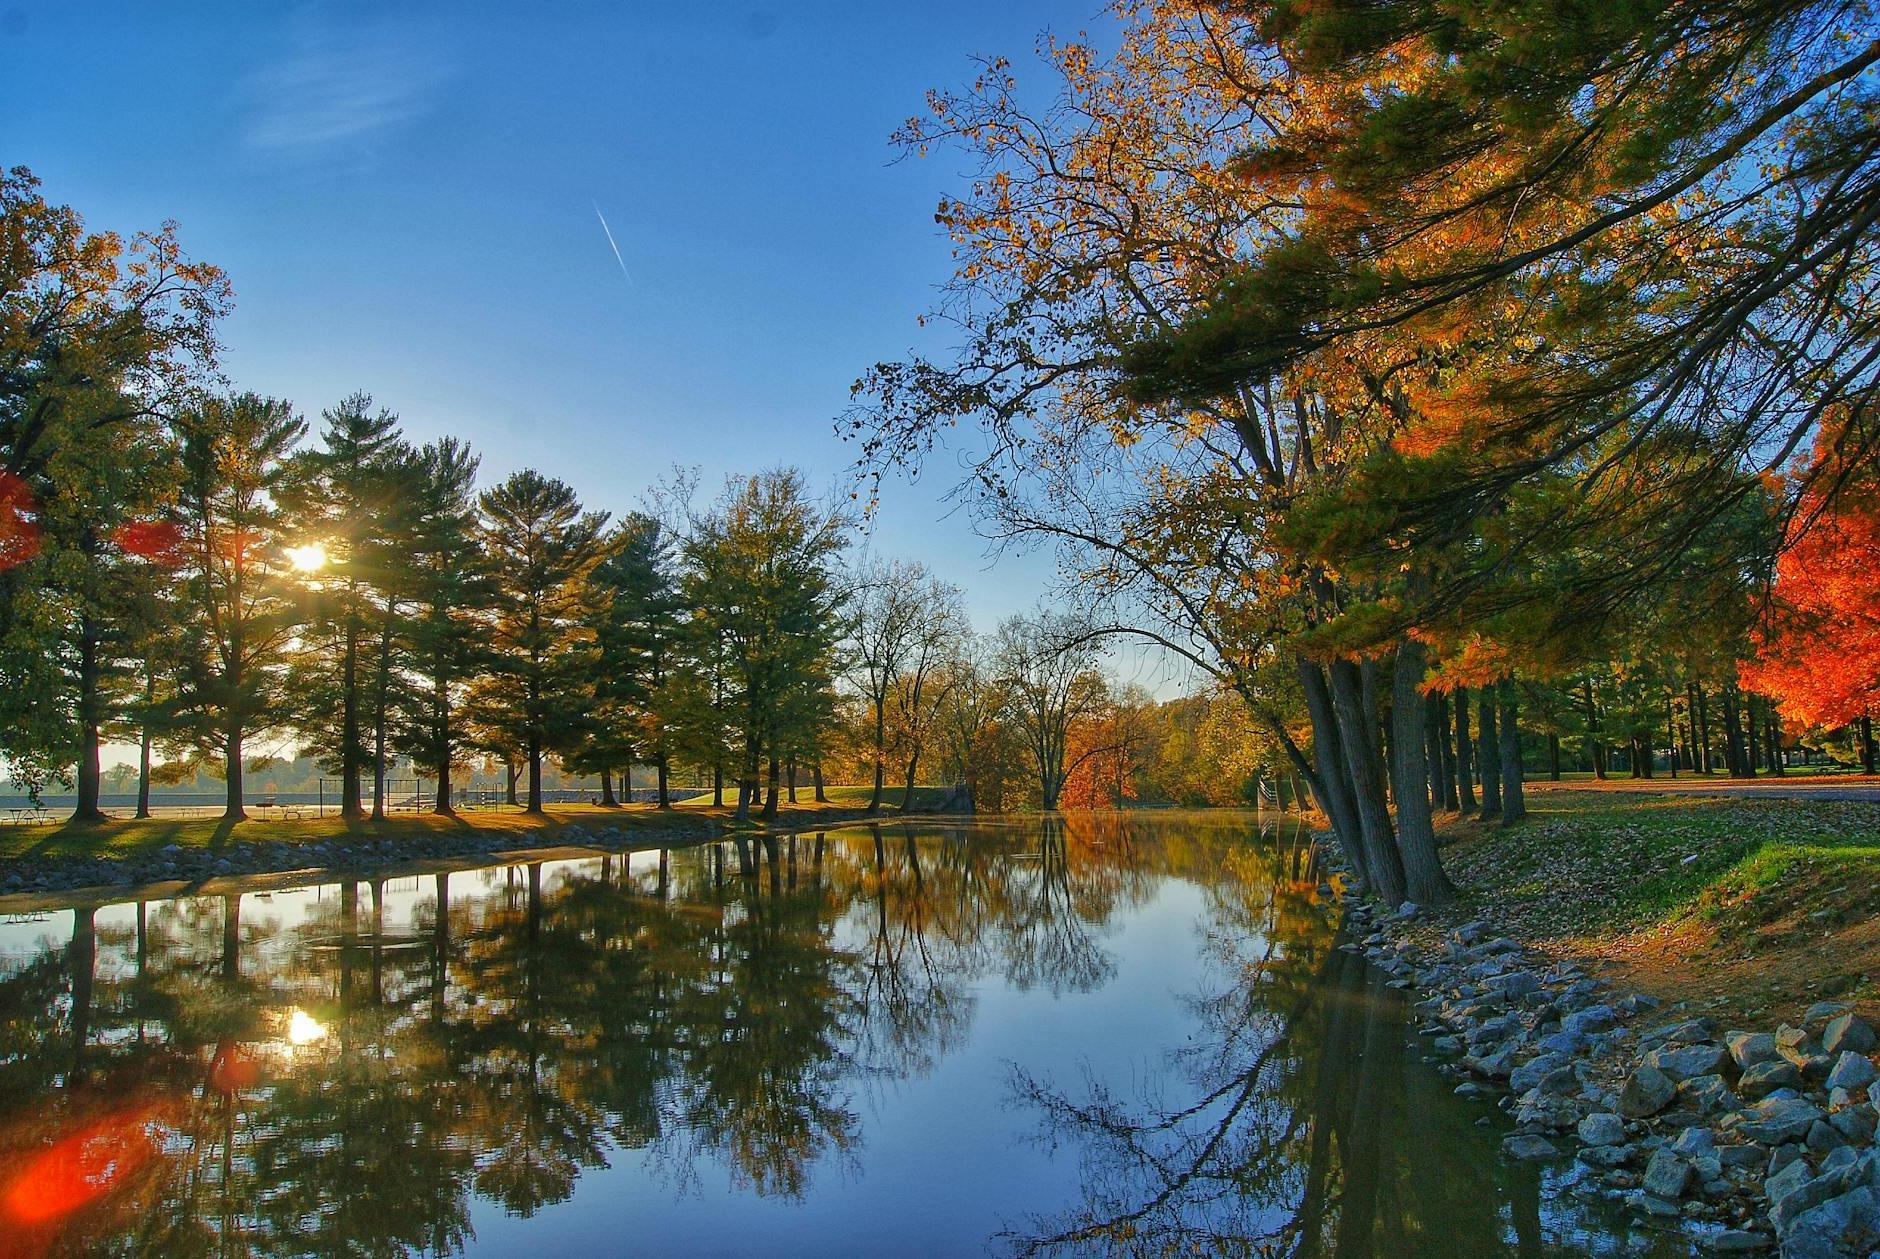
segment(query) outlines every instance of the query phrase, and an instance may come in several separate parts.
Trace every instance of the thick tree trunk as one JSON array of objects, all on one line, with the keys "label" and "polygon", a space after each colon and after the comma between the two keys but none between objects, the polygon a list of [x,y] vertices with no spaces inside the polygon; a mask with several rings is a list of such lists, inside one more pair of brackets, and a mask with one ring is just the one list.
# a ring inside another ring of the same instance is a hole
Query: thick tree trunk
[{"label": "thick tree trunk", "polygon": [[796,758],[793,754],[788,760],[786,766],[786,783],[787,799],[789,803],[794,804],[798,803],[797,790],[798,767]]},{"label": "thick tree trunk", "polygon": [[1501,814],[1504,825],[1513,825],[1524,819],[1526,814],[1523,784],[1524,776],[1518,720],[1518,705],[1515,684],[1504,678],[1497,686],[1499,703],[1498,720],[1499,729]]},{"label": "thick tree trunk", "polygon": [[1454,897],[1454,886],[1441,867],[1433,827],[1431,800],[1426,790],[1430,769],[1426,748],[1431,726],[1429,701],[1420,689],[1427,665],[1424,646],[1414,640],[1407,640],[1398,647],[1392,671],[1392,714],[1397,790],[1397,832],[1408,899],[1423,905],[1443,904]]},{"label": "thick tree trunk", "polygon": [[519,805],[517,786],[520,775],[520,768],[513,759],[505,758],[503,763],[505,772],[505,802],[510,805]]},{"label": "thick tree trunk", "polygon": [[1479,688],[1478,711],[1478,764],[1481,783],[1481,804],[1478,816],[1485,820],[1499,819],[1502,813],[1500,744],[1497,732],[1496,718],[1495,685]]},{"label": "thick tree trunk", "polygon": [[1374,706],[1367,705],[1361,666],[1348,660],[1338,660],[1328,666],[1330,688],[1348,775],[1352,786],[1358,824],[1373,892],[1390,905],[1401,904],[1405,895],[1405,875],[1385,797],[1385,775],[1379,755]]},{"label": "thick tree trunk", "polygon": [[746,743],[739,785],[739,796],[734,815],[737,820],[744,821],[749,819],[752,804],[757,800],[759,791],[759,778],[761,762],[758,740],[755,732],[746,735]]},{"label": "thick tree trunk", "polygon": [[656,762],[657,780],[657,808],[668,809],[672,808],[669,793],[669,756],[662,751]]},{"label": "thick tree trunk", "polygon": [[619,802],[615,795],[613,785],[613,777],[610,771],[603,768],[600,773],[601,787],[601,807],[618,808]]},{"label": "thick tree trunk", "polygon": [[825,781],[821,762],[819,758],[812,766],[813,800],[818,803],[827,803],[828,801],[825,790]]},{"label": "thick tree trunk", "polygon": [[72,820],[81,823],[102,822],[105,817],[100,806],[101,782],[100,750],[103,701],[102,686],[102,667],[99,657],[99,636],[91,619],[82,616],[79,627],[79,688],[77,707],[80,741],[75,777],[76,799]]},{"label": "thick tree trunk", "polygon": [[528,782],[526,811],[532,814],[540,814],[544,811],[542,785],[543,752],[539,737],[532,735],[529,740],[527,751]]},{"label": "thick tree trunk", "polygon": [[713,807],[723,807],[723,797],[724,779],[722,765],[714,764],[712,775]]},{"label": "thick tree trunk", "polygon": [[342,655],[340,757],[341,791],[341,817],[348,819],[358,819],[365,816],[362,801],[361,768],[357,754],[359,739],[359,724],[357,682],[357,630],[349,613],[343,638]]},{"label": "thick tree trunk", "polygon": [[432,740],[436,756],[433,768],[436,784],[433,812],[445,816],[454,815],[451,769],[450,714],[449,692],[443,669],[438,667],[432,702]]},{"label": "thick tree trunk", "polygon": [[1454,696],[1454,736],[1457,771],[1459,811],[1464,814],[1473,813],[1477,807],[1474,785],[1473,752],[1469,714],[1469,696],[1466,688],[1458,688]]},{"label": "thick tree trunk", "polygon": [[243,723],[240,715],[230,715],[224,733],[225,767],[225,820],[237,821],[246,819],[243,794]]},{"label": "thick tree trunk", "polygon": [[1551,781],[1560,781],[1562,777],[1561,760],[1561,743],[1559,733],[1549,732],[1548,737],[1549,771]]},{"label": "thick tree trunk", "polygon": [[1334,704],[1323,667],[1302,657],[1296,661],[1313,733],[1313,748],[1316,767],[1315,800],[1327,819],[1353,874],[1366,886],[1372,883],[1368,859],[1363,846],[1349,773],[1345,764]]},{"label": "thick tree trunk", "polygon": [[152,740],[150,729],[147,724],[141,730],[137,798],[135,817],[146,820],[151,816],[150,807],[151,780]]},{"label": "thick tree trunk", "polygon": [[779,757],[773,755],[768,759],[767,776],[767,791],[762,816],[767,819],[775,819],[778,814],[781,778]]},{"label": "thick tree trunk", "polygon": [[1863,714],[1859,720],[1858,736],[1860,741],[1860,754],[1864,773],[1870,776],[1876,774],[1877,753],[1871,714]]}]

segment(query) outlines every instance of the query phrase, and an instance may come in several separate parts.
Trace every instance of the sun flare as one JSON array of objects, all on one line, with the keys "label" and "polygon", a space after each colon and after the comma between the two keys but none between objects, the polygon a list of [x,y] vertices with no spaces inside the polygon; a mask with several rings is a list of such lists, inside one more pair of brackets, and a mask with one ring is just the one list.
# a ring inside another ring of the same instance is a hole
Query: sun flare
[{"label": "sun flare", "polygon": [[286,548],[286,554],[293,569],[303,573],[315,573],[327,566],[329,559],[327,551],[323,543],[313,542],[300,546]]},{"label": "sun flare", "polygon": [[327,1033],[326,1027],[305,1011],[297,1009],[291,1013],[287,1030],[287,1038],[293,1046],[303,1046],[323,1039]]}]

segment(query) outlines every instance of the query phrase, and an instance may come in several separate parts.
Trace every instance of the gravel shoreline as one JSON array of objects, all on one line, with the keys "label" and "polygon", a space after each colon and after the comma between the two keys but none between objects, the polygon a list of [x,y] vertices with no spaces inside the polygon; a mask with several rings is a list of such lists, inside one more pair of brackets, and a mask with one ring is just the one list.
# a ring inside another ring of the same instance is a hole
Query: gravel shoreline
[{"label": "gravel shoreline", "polygon": [[1787,1259],[1865,1259],[1880,1254],[1880,1072],[1873,1063],[1876,1032],[1844,1005],[1825,1001],[1809,1008],[1796,1024],[1767,1029],[1725,1029],[1708,1017],[1676,1017],[1647,995],[1618,992],[1573,962],[1544,962],[1477,921],[1435,935],[1414,904],[1390,912],[1346,893],[1343,904],[1349,943],[1411,995],[1430,1056],[1466,1096],[1494,1096],[1517,1125],[1502,1147],[1509,1159],[1574,1159],[1579,1166],[1572,1192],[1616,1202],[1711,1253],[1778,1252]]}]

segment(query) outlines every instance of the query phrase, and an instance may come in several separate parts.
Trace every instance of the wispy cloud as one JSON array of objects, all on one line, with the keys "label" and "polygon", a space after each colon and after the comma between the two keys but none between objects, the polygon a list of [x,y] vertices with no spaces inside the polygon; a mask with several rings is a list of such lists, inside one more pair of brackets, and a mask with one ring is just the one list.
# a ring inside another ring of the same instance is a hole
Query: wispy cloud
[{"label": "wispy cloud", "polygon": [[425,111],[446,75],[437,56],[420,51],[420,42],[387,29],[335,31],[303,25],[295,37],[292,53],[255,73],[249,80],[252,111],[245,132],[246,143],[254,149],[279,155],[309,158],[354,152]]}]

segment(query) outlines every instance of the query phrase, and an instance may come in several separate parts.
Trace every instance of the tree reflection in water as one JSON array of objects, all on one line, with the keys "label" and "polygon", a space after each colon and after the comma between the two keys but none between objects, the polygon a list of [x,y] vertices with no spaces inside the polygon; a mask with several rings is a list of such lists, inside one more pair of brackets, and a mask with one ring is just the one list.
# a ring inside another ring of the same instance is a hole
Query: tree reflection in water
[{"label": "tree reflection in water", "polygon": [[1297,846],[1229,849],[1226,861],[1267,866],[1210,881],[1209,913],[1201,928],[1211,963],[1209,984],[1186,999],[1203,1034],[1171,1054],[1162,1081],[1126,1099],[1092,1078],[1068,1092],[1015,1066],[1010,1084],[1015,1099],[1039,1117],[1038,1141],[1074,1150],[1081,1161],[1084,1199],[1069,1213],[1032,1219],[1002,1236],[1011,1254],[1229,1255],[1382,1259],[1656,1253],[1652,1239],[1631,1235],[1609,1215],[1589,1221],[1573,1199],[1556,1196],[1544,1218],[1540,1170],[1498,1157],[1499,1132],[1477,1126],[1479,1112],[1457,1105],[1444,1078],[1425,1063],[1407,1016],[1407,1000],[1357,954],[1343,951],[1312,906],[1318,877]]},{"label": "tree reflection in water", "polygon": [[[1055,999],[1099,992],[1120,973],[1119,925],[1176,879],[1206,891],[1198,939],[1215,980],[1185,1011],[1208,1033],[1168,1063],[1170,1106],[1142,1108],[1095,1090],[1076,1104],[1029,1080],[1024,1096],[1085,1153],[1090,1197],[1076,1218],[1012,1241],[1021,1251],[1203,1244],[1302,1254],[1412,1253],[1432,1229],[1459,1254],[1509,1233],[1542,1244],[1535,1185],[1512,1179],[1429,1071],[1405,1056],[1400,1025],[1357,961],[1330,949],[1300,845],[1246,844],[1242,819],[1171,823],[1116,814],[996,826],[871,826],[752,844],[748,866],[727,846],[212,896],[63,912],[30,929],[37,942],[0,957],[0,1256],[457,1254],[472,1246],[479,1209],[532,1217],[571,1198],[581,1177],[630,1156],[641,1175],[688,1197],[714,1180],[744,1195],[807,1200],[828,1174],[865,1175],[866,1121],[971,1043],[987,987]],[[1435,1140],[1471,1151],[1474,1163],[1409,1159]],[[1004,1115],[985,1113],[984,1141],[1005,1146]]]}]

